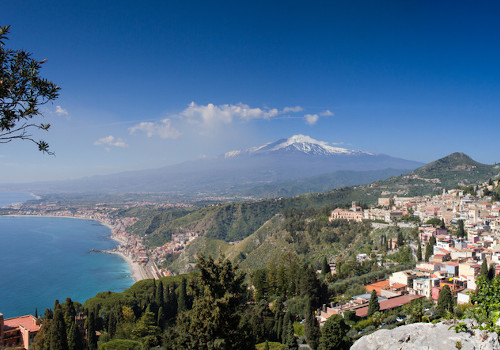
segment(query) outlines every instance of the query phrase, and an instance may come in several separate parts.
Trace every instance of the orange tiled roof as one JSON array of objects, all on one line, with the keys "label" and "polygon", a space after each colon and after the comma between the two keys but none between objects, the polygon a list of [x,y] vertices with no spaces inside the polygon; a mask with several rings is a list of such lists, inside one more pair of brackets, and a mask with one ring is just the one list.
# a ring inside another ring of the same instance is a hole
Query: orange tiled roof
[{"label": "orange tiled roof", "polygon": [[36,318],[30,315],[25,315],[27,316],[22,316],[13,318],[5,319],[4,322],[4,329],[8,330],[9,329],[14,329],[20,327],[20,326],[30,331],[31,332],[36,332],[40,329],[40,325],[36,325]]},{"label": "orange tiled roof", "polygon": [[[425,297],[421,295],[404,295],[397,297],[391,298],[380,302],[380,311],[392,309],[406,304],[416,299]],[[366,317],[368,313],[368,306],[361,308],[356,310],[356,315],[359,317]]]}]

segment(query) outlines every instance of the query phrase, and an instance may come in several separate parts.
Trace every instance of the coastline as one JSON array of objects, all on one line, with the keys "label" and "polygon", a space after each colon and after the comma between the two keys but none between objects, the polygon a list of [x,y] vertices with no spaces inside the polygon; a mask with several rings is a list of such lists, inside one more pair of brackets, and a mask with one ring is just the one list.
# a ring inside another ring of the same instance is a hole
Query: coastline
[{"label": "coastline", "polygon": [[127,262],[130,268],[131,272],[131,276],[134,280],[136,282],[146,279],[148,279],[148,277],[145,270],[142,265],[133,261],[132,259],[123,253],[119,251],[109,251],[109,253],[118,255]]},{"label": "coastline", "polygon": [[[107,251],[107,253],[116,254],[120,256],[129,266],[130,271],[132,279],[136,282],[146,279],[150,278],[147,273],[144,267],[140,264],[135,262],[129,257],[125,254],[116,248],[115,250]],[[95,219],[88,218],[82,217],[69,216],[55,215],[1,215],[7,217],[37,217],[58,218],[77,219],[94,221],[110,229],[110,234],[109,238],[119,244],[124,243],[115,236],[114,228],[113,226]]]}]

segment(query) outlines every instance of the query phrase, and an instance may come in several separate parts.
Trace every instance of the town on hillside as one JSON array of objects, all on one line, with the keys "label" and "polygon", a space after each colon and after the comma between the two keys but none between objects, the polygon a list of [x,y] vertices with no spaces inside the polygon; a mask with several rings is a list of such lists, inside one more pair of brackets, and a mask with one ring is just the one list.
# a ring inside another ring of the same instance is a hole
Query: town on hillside
[{"label": "town on hillside", "polygon": [[[487,272],[491,278],[500,273],[500,203],[487,196],[500,182],[490,180],[480,186],[474,194],[458,189],[443,191],[442,195],[414,197],[386,197],[378,198],[378,204],[365,210],[353,203],[350,209],[337,208],[331,212],[330,221],[337,220],[362,221],[371,219],[373,228],[380,228],[392,226],[405,227],[413,227],[418,230],[418,241],[411,244],[412,251],[417,261],[415,268],[392,273],[389,278],[365,286],[366,294],[359,295],[344,303],[333,303],[324,306],[317,313],[318,320],[323,323],[334,314],[344,315],[347,311],[355,312],[356,317],[368,317],[369,301],[372,292],[376,291],[381,312],[401,307],[416,299],[427,298],[436,302],[444,286],[448,287],[459,305],[470,303],[470,294],[476,290],[476,279]],[[398,248],[396,240],[387,243],[389,251]],[[361,261],[371,258],[366,254],[357,254],[357,260]],[[331,273],[335,273],[335,263],[330,263]]]}]

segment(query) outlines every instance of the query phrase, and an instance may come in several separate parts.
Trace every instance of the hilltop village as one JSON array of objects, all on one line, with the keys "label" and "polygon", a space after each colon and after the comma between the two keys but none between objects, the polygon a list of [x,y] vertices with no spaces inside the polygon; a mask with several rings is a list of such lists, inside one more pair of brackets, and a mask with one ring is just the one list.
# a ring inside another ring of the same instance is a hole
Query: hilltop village
[{"label": "hilltop village", "polygon": [[[379,197],[377,206],[364,210],[354,203],[350,209],[336,209],[331,212],[330,220],[344,220],[355,221],[372,220],[372,227],[382,228],[392,226],[418,228],[418,241],[410,244],[412,251],[417,262],[415,268],[392,273],[389,278],[365,286],[367,293],[376,292],[381,311],[398,308],[416,299],[425,298],[437,301],[444,286],[448,286],[458,305],[470,303],[470,294],[477,289],[476,279],[486,271],[493,276],[500,274],[500,202],[492,202],[492,197],[483,195],[492,191],[498,185],[498,181],[482,184],[474,195],[458,189],[446,191],[436,196],[406,197]],[[354,311],[357,317],[367,317],[370,294],[363,294],[354,297],[346,303],[334,303],[324,306],[318,313],[318,318],[322,323],[335,314],[343,314],[347,311]],[[398,246],[396,240],[388,242],[388,250],[397,250]],[[357,254],[357,260],[361,262],[371,258],[366,254]],[[335,263],[330,263],[331,272],[335,273]]]}]

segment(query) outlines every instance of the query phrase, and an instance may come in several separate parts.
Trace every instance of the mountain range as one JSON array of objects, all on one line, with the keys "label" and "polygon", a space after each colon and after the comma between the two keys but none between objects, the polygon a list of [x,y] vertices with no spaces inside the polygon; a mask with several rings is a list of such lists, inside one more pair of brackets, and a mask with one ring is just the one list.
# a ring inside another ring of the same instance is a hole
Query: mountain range
[{"label": "mountain range", "polygon": [[[302,135],[295,135],[289,138],[242,150],[231,151],[211,159],[201,159],[155,169],[124,172],[111,175],[95,176],[72,180],[23,184],[5,184],[0,189],[31,191],[38,193],[130,193],[134,192],[173,193],[180,195],[196,194],[209,195],[251,195],[255,186],[260,197],[269,197],[274,192],[287,186],[297,188],[289,191],[285,188],[285,192],[289,195],[311,191],[331,189],[335,187],[366,183],[407,172],[424,164],[421,163],[374,153],[331,146],[327,143]],[[310,189],[297,187],[294,181],[322,175],[315,182],[318,186]],[[339,171],[357,172],[347,176]],[[263,190],[263,185],[271,186],[269,191]]]}]

